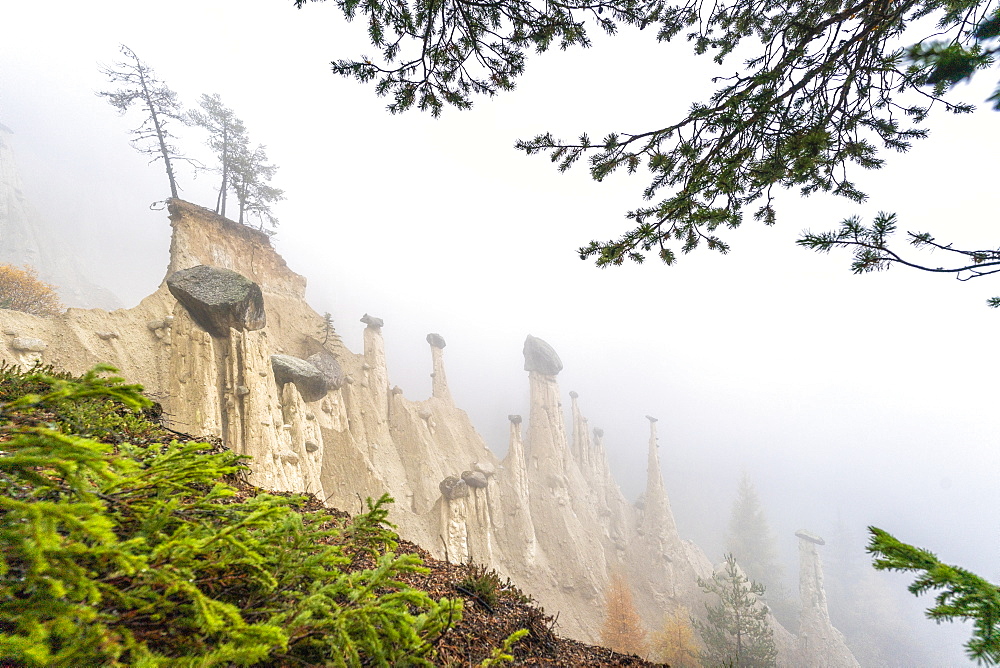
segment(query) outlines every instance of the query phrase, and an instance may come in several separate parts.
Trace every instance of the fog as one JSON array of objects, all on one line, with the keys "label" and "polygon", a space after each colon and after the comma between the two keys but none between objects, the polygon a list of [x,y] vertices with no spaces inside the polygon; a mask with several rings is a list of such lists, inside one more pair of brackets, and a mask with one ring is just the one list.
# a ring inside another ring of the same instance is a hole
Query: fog
[{"label": "fog", "polygon": [[[884,169],[855,176],[870,198],[863,206],[830,197],[780,193],[774,229],[751,222],[724,237],[733,247],[726,257],[701,249],[669,268],[656,263],[601,270],[574,252],[593,238],[608,239],[628,228],[623,213],[639,204],[645,177],[620,175],[598,185],[580,168],[560,176],[545,157],[527,158],[512,149],[515,140],[550,130],[558,137],[655,128],[710,92],[713,68],[695,59],[687,45],[658,46],[645,32],[595,41],[595,48],[532,57],[516,91],[435,120],[418,112],[391,117],[371,88],[330,74],[328,61],[370,52],[363,25],[346,25],[331,2],[296,11],[289,2],[243,0],[79,3],[62,0],[5,7],[5,36],[0,42],[0,122],[10,127],[29,200],[76,248],[95,279],[131,306],[158,286],[166,266],[170,231],[165,212],[149,208],[168,194],[163,170],[129,147],[127,132],[138,119],[118,116],[94,91],[108,88],[97,67],[118,60],[117,44],[126,43],[191,107],[202,93],[219,93],[280,168],[273,183],[286,190],[274,243],[293,270],[308,277],[310,305],[330,314],[347,346],[360,352],[363,312],[383,317],[390,380],[414,400],[430,395],[428,332],[442,333],[451,392],[498,455],[506,451],[507,414],[527,411],[527,386],[520,346],[528,332],[553,344],[566,366],[558,378],[564,394],[575,389],[591,425],[604,428],[614,473],[630,499],[644,486],[649,414],[657,416],[667,487],[682,536],[696,541],[714,561],[722,558],[729,511],[742,473],[752,478],[782,549],[791,588],[798,568],[793,532],[802,527],[831,539],[838,521],[854,536],[853,552],[862,564],[865,526],[876,525],[990,579],[999,580],[1000,510],[995,338],[1000,313],[984,306],[1000,287],[988,278],[965,282],[904,269],[854,277],[846,252],[820,257],[793,244],[803,228],[830,229],[846,216],[896,210],[902,230],[929,231],[942,241],[981,247],[995,243],[999,195],[991,162],[1000,146],[996,112],[931,116],[932,135],[905,155],[889,155]],[[879,575],[900,605],[898,616],[931,665],[962,665],[965,629],[923,620],[921,602],[904,592],[908,578]],[[208,207],[214,204],[215,176],[180,169],[181,197]],[[198,130],[178,129],[185,152],[210,161]],[[993,86],[989,72],[957,94],[979,104]]]}]

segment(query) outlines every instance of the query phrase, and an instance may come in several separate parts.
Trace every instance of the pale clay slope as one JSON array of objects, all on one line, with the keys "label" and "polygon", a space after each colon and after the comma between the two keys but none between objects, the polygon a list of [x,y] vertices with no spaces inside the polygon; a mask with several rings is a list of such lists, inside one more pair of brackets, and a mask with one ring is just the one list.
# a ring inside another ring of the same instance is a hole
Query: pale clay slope
[{"label": "pale clay slope", "polygon": [[[79,373],[102,361],[115,365],[128,380],[141,383],[162,404],[173,428],[187,433],[220,436],[229,448],[252,457],[252,482],[267,489],[313,492],[331,506],[356,511],[359,499],[388,492],[397,500],[391,515],[401,534],[443,559],[484,562],[515,581],[557,617],[562,633],[596,643],[603,610],[603,593],[610,571],[626,572],[648,628],[657,629],[665,613],[681,603],[696,613],[704,608],[695,578],[711,576],[712,565],[697,545],[679,538],[660,471],[655,420],[651,420],[648,487],[641,504],[629,504],[609,472],[600,430],[590,430],[574,393],[568,435],[556,376],[529,370],[530,412],[524,424],[512,415],[509,452],[502,462],[491,453],[464,412],[453,403],[445,375],[444,349],[431,344],[432,397],[420,402],[407,399],[389,380],[380,325],[364,328],[364,353],[350,352],[334,336],[321,345],[323,319],[304,302],[305,279],[291,271],[263,234],[227,220],[205,209],[175,199],[169,208],[173,233],[167,274],[201,264],[234,270],[256,282],[263,292],[267,323],[260,331],[231,331],[228,338],[214,338],[196,324],[163,284],[135,308],[111,311],[72,309],[57,317],[41,318],[0,309],[0,358],[26,365],[38,360]],[[837,667],[858,665],[828,618],[816,545],[803,552],[804,635],[799,639],[774,622],[782,665]],[[323,348],[334,354],[346,376],[345,383],[317,401],[305,402],[292,382],[277,388],[269,356],[282,353],[305,359]],[[447,499],[439,485],[447,477],[477,470],[485,474],[485,486],[459,484]]]}]

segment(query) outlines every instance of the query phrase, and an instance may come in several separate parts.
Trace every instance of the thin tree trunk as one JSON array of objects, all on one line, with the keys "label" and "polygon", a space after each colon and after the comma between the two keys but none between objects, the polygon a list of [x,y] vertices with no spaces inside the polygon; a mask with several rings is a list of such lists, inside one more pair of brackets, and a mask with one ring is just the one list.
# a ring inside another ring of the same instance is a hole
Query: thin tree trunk
[{"label": "thin tree trunk", "polygon": [[222,182],[219,197],[217,201],[217,205],[216,212],[225,217],[226,209],[226,204],[228,172],[228,128],[224,126],[223,133],[222,177]]},{"label": "thin tree trunk", "polygon": [[137,65],[144,96],[157,136],[162,156],[168,177],[172,198],[178,198],[178,192],[168,152],[164,141],[162,129],[147,86],[145,74],[141,64],[136,56]]}]

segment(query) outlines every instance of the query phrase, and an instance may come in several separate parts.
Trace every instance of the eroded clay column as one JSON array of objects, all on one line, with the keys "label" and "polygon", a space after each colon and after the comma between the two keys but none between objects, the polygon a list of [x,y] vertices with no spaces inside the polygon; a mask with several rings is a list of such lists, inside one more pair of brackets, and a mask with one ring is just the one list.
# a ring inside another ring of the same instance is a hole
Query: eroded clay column
[{"label": "eroded clay column", "polygon": [[583,416],[578,404],[578,392],[570,391],[572,419],[572,452],[581,469],[589,472],[589,468],[591,450],[590,437],[587,418]]},{"label": "eroded clay column", "polygon": [[443,360],[443,350],[447,344],[444,339],[440,334],[434,333],[427,334],[426,340],[431,347],[432,357],[432,396],[446,401],[452,404],[452,399],[448,385]]},{"label": "eroded clay column", "polygon": [[517,498],[521,500],[527,509],[529,493],[526,462],[521,429],[522,419],[520,415],[508,415],[510,426],[509,447],[504,462],[504,467],[512,478],[514,490]]},{"label": "eroded clay column", "polygon": [[800,615],[799,640],[799,664],[822,668],[858,668],[859,664],[847,646],[843,634],[832,625],[828,611],[821,560],[817,547],[826,544],[822,538],[805,530],[799,530],[795,534],[799,539],[800,569],[800,594],[802,607]]},{"label": "eroded clay column", "polygon": [[504,535],[520,550],[525,567],[529,568],[534,565],[538,548],[534,525],[531,513],[529,481],[522,436],[522,417],[518,415],[508,415],[510,425],[509,448],[502,466],[506,475],[502,479],[504,500],[504,509],[494,515],[503,526]]},{"label": "eroded clay column", "polygon": [[799,541],[800,567],[800,594],[803,616],[806,612],[828,618],[828,611],[823,579],[822,567],[817,547],[825,544],[824,539],[805,530],[799,530],[795,534]]},{"label": "eroded clay column", "polygon": [[389,387],[383,337],[381,331],[384,321],[367,313],[360,319],[366,326],[363,336],[365,364],[364,370],[367,378],[367,384],[381,411],[381,420],[388,420],[388,395]]},{"label": "eroded clay column", "polygon": [[678,533],[663,481],[658,451],[657,418],[647,415],[650,425],[650,435],[648,449],[647,480],[644,509],[640,527],[642,532],[665,557],[680,549]]},{"label": "eroded clay column", "polygon": [[565,476],[568,448],[556,375],[562,370],[563,364],[554,349],[546,342],[529,334],[523,346],[524,369],[529,372],[529,390],[530,404],[528,438],[526,453],[532,471],[542,471],[553,474],[561,478]]}]

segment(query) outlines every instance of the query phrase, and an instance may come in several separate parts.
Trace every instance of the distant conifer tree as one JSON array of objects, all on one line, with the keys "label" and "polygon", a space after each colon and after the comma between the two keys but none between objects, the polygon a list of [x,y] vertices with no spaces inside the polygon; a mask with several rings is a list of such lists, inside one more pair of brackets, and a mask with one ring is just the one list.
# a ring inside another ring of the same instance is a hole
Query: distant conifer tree
[{"label": "distant conifer tree", "polygon": [[614,573],[611,578],[605,594],[605,619],[600,631],[601,644],[618,652],[643,656],[646,652],[646,633],[635,607],[630,587],[621,573]]},{"label": "distant conifer tree", "polygon": [[766,589],[769,607],[784,625],[794,627],[797,622],[798,608],[783,582],[783,569],[780,564],[777,553],[776,538],[768,522],[758,494],[748,475],[744,473],[732,506],[726,541],[726,552],[733,555],[750,580],[761,583]]}]

